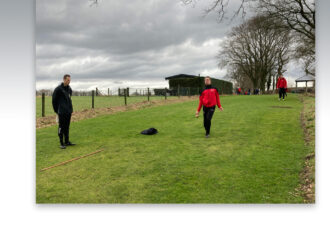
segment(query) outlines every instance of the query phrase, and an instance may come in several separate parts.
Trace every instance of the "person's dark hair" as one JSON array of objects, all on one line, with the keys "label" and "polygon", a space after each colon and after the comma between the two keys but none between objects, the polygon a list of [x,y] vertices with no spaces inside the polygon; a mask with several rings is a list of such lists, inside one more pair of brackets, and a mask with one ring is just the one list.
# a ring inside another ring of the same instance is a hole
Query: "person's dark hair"
[{"label": "person's dark hair", "polygon": [[211,77],[210,76],[206,76],[205,79],[209,78],[211,81]]},{"label": "person's dark hair", "polygon": [[69,77],[72,77],[68,74],[66,74],[63,76],[63,80],[64,80]]}]

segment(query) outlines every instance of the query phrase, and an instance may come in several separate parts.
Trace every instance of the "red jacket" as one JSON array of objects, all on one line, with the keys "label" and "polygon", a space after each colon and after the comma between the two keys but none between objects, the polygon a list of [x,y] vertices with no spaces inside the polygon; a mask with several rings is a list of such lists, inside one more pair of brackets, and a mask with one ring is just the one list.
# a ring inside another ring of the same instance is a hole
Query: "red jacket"
[{"label": "red jacket", "polygon": [[201,93],[199,100],[199,105],[197,111],[199,112],[201,109],[202,105],[206,107],[212,107],[216,105],[220,108],[221,108],[220,100],[218,90],[215,88],[211,86],[206,86],[206,87]]},{"label": "red jacket", "polygon": [[276,86],[277,90],[279,88],[287,88],[287,82],[285,78],[278,78],[277,84]]}]

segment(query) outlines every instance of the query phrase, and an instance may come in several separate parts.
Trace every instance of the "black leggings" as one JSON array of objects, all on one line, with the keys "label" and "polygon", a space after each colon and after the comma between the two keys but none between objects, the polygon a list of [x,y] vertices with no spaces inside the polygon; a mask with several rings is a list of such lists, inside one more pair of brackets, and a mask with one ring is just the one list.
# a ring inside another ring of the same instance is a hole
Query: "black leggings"
[{"label": "black leggings", "polygon": [[283,97],[284,100],[286,93],[286,89],[284,88],[279,88],[279,98]]},{"label": "black leggings", "polygon": [[203,106],[204,123],[205,131],[207,136],[210,132],[211,124],[211,120],[213,116],[215,110],[215,106],[211,107],[207,107]]},{"label": "black leggings", "polygon": [[58,134],[60,141],[60,142],[63,146],[63,135],[65,138],[65,143],[68,143],[69,141],[69,131],[71,116],[71,114],[59,114],[59,121]]}]

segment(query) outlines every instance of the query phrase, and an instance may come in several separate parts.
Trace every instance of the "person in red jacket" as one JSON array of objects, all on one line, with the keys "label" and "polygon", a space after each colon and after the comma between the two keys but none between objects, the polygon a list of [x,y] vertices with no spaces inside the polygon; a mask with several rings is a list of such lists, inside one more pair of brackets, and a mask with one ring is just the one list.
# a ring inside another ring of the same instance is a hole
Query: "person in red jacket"
[{"label": "person in red jacket", "polygon": [[276,88],[279,89],[279,100],[280,100],[282,96],[284,102],[285,99],[285,97],[287,86],[287,82],[285,78],[284,79],[283,75],[280,75],[277,81],[277,83]]},{"label": "person in red jacket", "polygon": [[211,120],[213,116],[215,109],[216,104],[218,108],[222,111],[223,109],[220,103],[220,100],[218,90],[214,87],[212,87],[211,82],[211,78],[209,77],[205,77],[204,82],[205,80],[205,87],[201,93],[199,99],[199,104],[195,115],[198,119],[201,108],[203,104],[204,127],[206,132],[206,137],[208,138],[210,134]]}]

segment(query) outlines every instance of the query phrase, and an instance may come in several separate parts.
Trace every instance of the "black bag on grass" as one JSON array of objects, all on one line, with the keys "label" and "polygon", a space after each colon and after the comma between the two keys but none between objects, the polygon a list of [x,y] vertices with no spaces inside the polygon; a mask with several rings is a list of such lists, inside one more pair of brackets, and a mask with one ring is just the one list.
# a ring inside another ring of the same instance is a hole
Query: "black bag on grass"
[{"label": "black bag on grass", "polygon": [[153,128],[148,128],[150,129],[143,130],[141,133],[141,134],[148,135],[153,135],[158,133],[157,129]]}]

